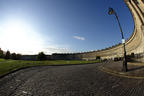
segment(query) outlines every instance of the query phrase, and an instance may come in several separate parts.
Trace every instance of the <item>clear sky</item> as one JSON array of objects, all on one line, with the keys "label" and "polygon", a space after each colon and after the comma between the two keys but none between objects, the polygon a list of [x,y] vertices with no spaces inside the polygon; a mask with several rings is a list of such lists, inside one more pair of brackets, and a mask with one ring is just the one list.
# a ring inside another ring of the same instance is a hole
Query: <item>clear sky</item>
[{"label": "clear sky", "polygon": [[132,17],[127,7],[122,0],[0,0],[0,47],[4,50],[9,50],[13,52],[25,54],[36,54],[41,51],[43,51],[47,54],[63,52],[84,52],[94,50],[102,49],[116,44],[121,42],[121,36],[119,28],[116,20],[113,15],[108,15],[108,7],[113,7],[117,13],[119,17],[123,30],[125,38],[130,37],[134,27]]}]

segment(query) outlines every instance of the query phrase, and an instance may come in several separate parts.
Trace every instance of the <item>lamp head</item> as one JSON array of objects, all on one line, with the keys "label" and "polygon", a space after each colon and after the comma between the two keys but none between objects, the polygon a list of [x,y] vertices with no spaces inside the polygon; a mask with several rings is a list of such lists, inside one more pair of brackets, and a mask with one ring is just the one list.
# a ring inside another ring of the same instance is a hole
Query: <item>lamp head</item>
[{"label": "lamp head", "polygon": [[110,15],[114,14],[114,12],[113,8],[109,7],[108,15],[109,14]]}]

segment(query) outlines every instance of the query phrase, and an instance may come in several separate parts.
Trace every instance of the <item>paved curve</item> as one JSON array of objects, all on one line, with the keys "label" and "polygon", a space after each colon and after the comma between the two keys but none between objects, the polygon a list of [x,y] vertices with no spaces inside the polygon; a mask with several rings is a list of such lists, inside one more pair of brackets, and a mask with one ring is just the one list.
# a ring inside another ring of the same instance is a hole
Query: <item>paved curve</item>
[{"label": "paved curve", "polygon": [[0,80],[0,96],[144,96],[144,80],[132,79],[125,78],[121,77],[113,76],[109,74],[103,72],[98,69],[98,66],[102,64],[95,64],[80,65],[62,66],[49,66],[37,67],[29,68],[22,70],[16,72],[5,77],[1,79]]}]

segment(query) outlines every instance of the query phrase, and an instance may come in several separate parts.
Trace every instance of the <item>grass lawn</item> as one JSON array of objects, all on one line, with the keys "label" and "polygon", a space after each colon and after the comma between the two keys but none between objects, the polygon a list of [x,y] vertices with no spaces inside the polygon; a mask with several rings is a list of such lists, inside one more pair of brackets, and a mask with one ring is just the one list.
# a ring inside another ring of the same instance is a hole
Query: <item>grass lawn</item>
[{"label": "grass lawn", "polygon": [[20,68],[33,66],[37,66],[48,65],[53,65],[68,64],[82,64],[91,63],[95,63],[100,62],[98,60],[92,61],[87,61],[73,60],[51,60],[47,61],[49,60],[45,61],[31,61],[17,60],[10,60],[0,59],[0,76],[9,72],[17,69]]}]

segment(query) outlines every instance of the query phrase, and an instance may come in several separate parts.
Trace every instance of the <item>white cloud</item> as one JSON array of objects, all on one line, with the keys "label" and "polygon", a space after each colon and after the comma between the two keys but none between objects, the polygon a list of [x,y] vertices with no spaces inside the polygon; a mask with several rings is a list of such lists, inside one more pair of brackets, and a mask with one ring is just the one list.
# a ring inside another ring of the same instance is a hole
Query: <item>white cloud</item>
[{"label": "white cloud", "polygon": [[44,51],[46,54],[59,53],[73,53],[71,52],[73,51],[68,48],[60,48],[52,46],[50,46],[46,48],[45,47]]},{"label": "white cloud", "polygon": [[73,38],[80,40],[85,40],[85,38],[83,37],[77,36],[73,36]]}]

